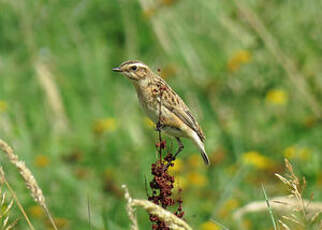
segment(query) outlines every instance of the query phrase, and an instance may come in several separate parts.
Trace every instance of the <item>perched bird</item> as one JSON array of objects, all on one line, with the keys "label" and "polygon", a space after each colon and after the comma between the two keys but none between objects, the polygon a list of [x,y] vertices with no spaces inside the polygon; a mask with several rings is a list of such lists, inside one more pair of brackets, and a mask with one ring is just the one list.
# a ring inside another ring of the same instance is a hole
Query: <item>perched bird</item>
[{"label": "perched bird", "polygon": [[178,142],[179,148],[175,155],[175,158],[184,147],[180,139],[182,137],[191,139],[198,148],[206,165],[210,164],[209,159],[206,153],[204,146],[205,137],[199,125],[187,106],[181,98],[177,94],[162,78],[152,71],[148,66],[141,62],[136,60],[130,60],[123,63],[118,67],[111,70],[122,73],[126,77],[131,80],[136,90],[140,104],[145,112],[151,120],[157,124],[159,128],[167,134],[175,137]]}]

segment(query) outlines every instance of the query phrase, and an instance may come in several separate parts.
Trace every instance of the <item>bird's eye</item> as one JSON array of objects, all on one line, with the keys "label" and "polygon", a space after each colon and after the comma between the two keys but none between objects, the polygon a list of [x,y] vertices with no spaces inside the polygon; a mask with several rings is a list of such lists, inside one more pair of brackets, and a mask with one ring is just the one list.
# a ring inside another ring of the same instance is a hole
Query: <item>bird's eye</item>
[{"label": "bird's eye", "polygon": [[137,69],[137,65],[136,67],[135,65],[131,67],[131,70],[136,71]]}]

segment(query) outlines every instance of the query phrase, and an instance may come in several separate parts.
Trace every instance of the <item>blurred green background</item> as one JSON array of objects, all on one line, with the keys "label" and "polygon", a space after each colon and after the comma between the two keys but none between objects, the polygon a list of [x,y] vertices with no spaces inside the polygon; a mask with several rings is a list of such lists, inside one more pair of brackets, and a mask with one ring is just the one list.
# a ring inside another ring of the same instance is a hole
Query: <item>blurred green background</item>
[{"label": "blurred green background", "polygon": [[[316,200],[322,200],[322,140],[321,106],[322,90],[322,4],[320,0],[303,1],[257,0],[236,1],[182,0],[118,0],[20,1],[0,0],[0,138],[8,142],[31,169],[44,192],[50,209],[56,219],[60,229],[88,229],[88,200],[90,204],[92,229],[130,229],[121,185],[126,184],[134,198],[146,198],[145,177],[150,180],[150,165],[157,158],[154,144],[157,140],[157,134],[139,107],[133,86],[125,77],[110,71],[127,59],[140,59],[154,70],[161,69],[162,75],[186,102],[197,117],[207,137],[206,148],[212,160],[211,168],[205,168],[195,146],[184,140],[185,148],[172,170],[179,187],[183,188],[185,219],[195,229],[211,230],[220,228],[208,222],[212,219],[232,229],[273,229],[268,212],[246,215],[240,223],[233,219],[233,212],[249,202],[264,199],[261,184],[265,186],[267,194],[271,197],[288,194],[287,189],[273,174],[284,172],[283,158],[288,157],[294,165],[298,174],[306,177],[308,183],[305,195],[308,199],[313,192]],[[29,195],[18,173],[2,154],[1,161],[8,178],[37,229],[49,229],[48,220]],[[138,208],[138,218],[141,229],[150,229],[148,214]],[[16,229],[26,229],[25,221],[21,219]],[[169,138],[168,144],[176,148],[176,142]]]}]

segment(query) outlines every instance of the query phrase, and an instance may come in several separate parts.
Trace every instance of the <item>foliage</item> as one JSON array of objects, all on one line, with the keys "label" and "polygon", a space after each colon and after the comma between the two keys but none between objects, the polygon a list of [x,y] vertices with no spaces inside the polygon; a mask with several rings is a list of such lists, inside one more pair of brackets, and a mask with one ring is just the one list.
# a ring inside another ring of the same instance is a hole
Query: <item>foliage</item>
[{"label": "foliage", "polygon": [[[150,122],[140,110],[132,85],[122,76],[112,73],[111,69],[127,59],[140,59],[156,70],[160,67],[162,75],[194,111],[206,135],[206,148],[213,165],[205,169],[195,146],[184,140],[185,148],[176,161],[173,173],[177,185],[183,188],[185,219],[195,229],[217,229],[217,224],[208,221],[214,219],[231,229],[269,229],[271,223],[265,214],[249,214],[239,223],[233,221],[233,212],[243,205],[255,200],[263,200],[262,183],[269,197],[284,194],[285,188],[272,174],[282,173],[284,155],[291,159],[295,167],[307,180],[307,194],[314,193],[315,200],[322,200],[322,157],[321,126],[322,76],[321,55],[322,51],[321,0],[305,1],[230,1],[156,0],[124,1],[120,0],[20,1],[1,0],[0,21],[0,138],[11,144],[20,158],[29,166],[42,190],[59,229],[88,229],[88,205],[91,211],[91,224],[93,229],[128,229],[129,221],[125,211],[125,203],[121,184],[127,184],[134,198],[145,198],[145,176],[150,181],[150,164],[159,158],[153,146],[158,138]],[[28,212],[36,229],[47,229],[51,226],[45,216],[36,212],[35,205],[26,192],[18,173],[1,156],[1,163],[21,202]],[[151,228],[146,212],[138,210],[138,221],[141,229]],[[167,144],[176,150],[176,142],[169,137]],[[26,229],[24,221],[19,221],[15,229]]]}]

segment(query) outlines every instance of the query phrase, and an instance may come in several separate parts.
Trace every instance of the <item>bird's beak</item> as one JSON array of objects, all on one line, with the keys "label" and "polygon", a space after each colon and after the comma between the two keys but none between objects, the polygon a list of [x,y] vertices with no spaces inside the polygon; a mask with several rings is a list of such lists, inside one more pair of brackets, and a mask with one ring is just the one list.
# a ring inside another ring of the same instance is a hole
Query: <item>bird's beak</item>
[{"label": "bird's beak", "polygon": [[114,68],[111,70],[114,72],[122,72],[122,70],[118,67]]}]

